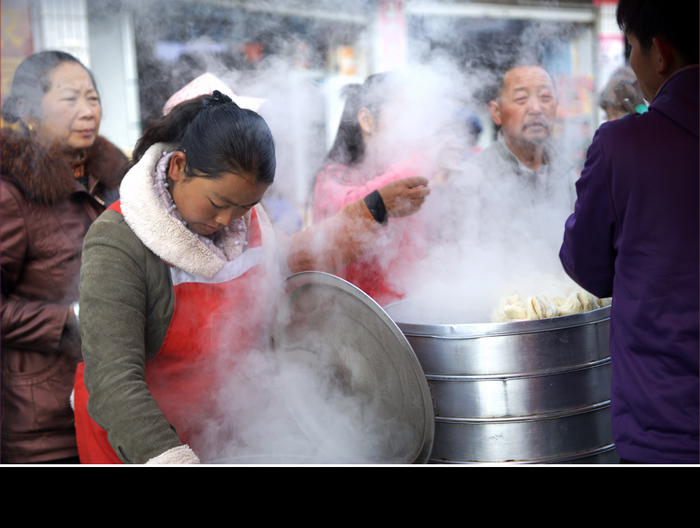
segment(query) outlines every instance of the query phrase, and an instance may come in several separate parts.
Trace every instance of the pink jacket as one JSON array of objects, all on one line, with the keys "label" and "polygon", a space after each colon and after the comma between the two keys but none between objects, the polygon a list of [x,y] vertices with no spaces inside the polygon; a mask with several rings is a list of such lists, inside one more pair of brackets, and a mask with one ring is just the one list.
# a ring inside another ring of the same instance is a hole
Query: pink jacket
[{"label": "pink jacket", "polygon": [[[358,287],[383,306],[402,299],[406,293],[405,281],[425,254],[425,226],[420,213],[408,217],[389,219],[389,223],[372,246],[340,271],[337,275]],[[391,182],[410,177],[424,174],[427,160],[422,155],[414,154],[406,161],[394,164],[382,175],[369,179],[356,168],[338,164],[328,165],[319,173],[314,190],[313,222],[316,223],[333,215],[348,203],[362,199],[372,192]]]}]

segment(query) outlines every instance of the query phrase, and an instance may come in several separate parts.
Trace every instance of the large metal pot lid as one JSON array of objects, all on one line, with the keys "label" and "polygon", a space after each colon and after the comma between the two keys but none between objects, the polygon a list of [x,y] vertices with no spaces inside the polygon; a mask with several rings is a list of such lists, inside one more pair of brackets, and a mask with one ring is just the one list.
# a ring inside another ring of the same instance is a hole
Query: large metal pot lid
[{"label": "large metal pot lid", "polygon": [[434,414],[427,380],[410,344],[396,325],[375,301],[353,285],[335,276],[319,272],[303,272],[289,277],[277,304],[273,330],[274,350],[282,368],[302,372],[304,381],[295,383],[286,388],[287,401],[304,433],[318,443],[327,463],[407,464],[427,462],[432,448],[434,433]]}]

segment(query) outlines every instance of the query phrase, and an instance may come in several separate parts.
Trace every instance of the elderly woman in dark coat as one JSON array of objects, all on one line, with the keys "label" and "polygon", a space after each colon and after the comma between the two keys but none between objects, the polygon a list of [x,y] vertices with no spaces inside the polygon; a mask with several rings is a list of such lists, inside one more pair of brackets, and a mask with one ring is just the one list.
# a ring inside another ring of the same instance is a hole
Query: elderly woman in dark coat
[{"label": "elderly woman in dark coat", "polygon": [[83,239],[90,225],[118,195],[118,188],[126,158],[120,150],[98,134],[101,117],[101,104],[92,75],[77,59],[63,52],[50,51],[33,54],[21,63],[14,76],[11,95],[1,109],[3,119],[16,127],[2,129],[0,233],[1,237],[2,409],[2,463],[46,463],[77,462],[77,447],[70,398],[77,364],[81,357],[78,324],[78,283]]}]

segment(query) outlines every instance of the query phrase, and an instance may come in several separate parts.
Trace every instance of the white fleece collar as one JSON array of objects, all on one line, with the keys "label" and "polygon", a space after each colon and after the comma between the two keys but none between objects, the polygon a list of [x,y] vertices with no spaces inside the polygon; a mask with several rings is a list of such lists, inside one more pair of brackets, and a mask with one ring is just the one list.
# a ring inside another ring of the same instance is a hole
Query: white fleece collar
[{"label": "white fleece collar", "polygon": [[[204,241],[168,212],[160,200],[155,183],[155,165],[165,153],[174,150],[171,145],[161,143],[151,146],[140,160],[125,176],[120,187],[121,208],[125,221],[143,243],[147,247],[163,260],[189,273],[206,278],[211,278],[222,269],[226,262],[210,249]],[[256,211],[261,220],[263,231],[263,244],[270,236],[272,227],[262,208],[256,205]],[[251,213],[247,212],[248,220]]]}]

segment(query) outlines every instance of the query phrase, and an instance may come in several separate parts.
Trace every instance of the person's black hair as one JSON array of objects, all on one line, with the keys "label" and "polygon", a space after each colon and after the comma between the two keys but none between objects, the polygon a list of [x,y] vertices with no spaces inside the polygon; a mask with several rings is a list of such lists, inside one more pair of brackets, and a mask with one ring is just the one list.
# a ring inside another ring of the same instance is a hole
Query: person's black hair
[{"label": "person's black hair", "polygon": [[345,165],[355,165],[363,160],[365,152],[365,146],[360,125],[358,121],[358,113],[360,109],[367,108],[374,118],[378,119],[382,106],[395,95],[394,76],[388,73],[380,73],[369,76],[362,84],[352,84],[345,87],[343,91],[345,103],[334,142],[326,157],[325,164],[337,163]]},{"label": "person's black hair", "polygon": [[623,32],[632,34],[639,42],[642,49],[647,50],[651,47],[653,38],[661,38],[668,42],[677,52],[685,65],[698,64],[698,5],[694,2],[670,2],[659,0],[619,0],[616,16],[618,25]]},{"label": "person's black hair", "polygon": [[[2,119],[9,124],[13,124],[21,120],[18,103],[20,99],[26,100],[31,111],[40,108],[41,100],[51,87],[50,73],[57,67],[64,63],[71,62],[82,66],[89,75],[96,90],[97,86],[93,74],[79,59],[68,53],[56,50],[37,52],[24,59],[17,68],[14,74],[11,89],[11,95],[4,103],[1,111]],[[40,118],[39,114],[34,117]]]},{"label": "person's black hair", "polygon": [[204,95],[180,103],[171,109],[169,113],[149,125],[135,146],[130,167],[137,163],[151,146],[157,143],[167,143],[186,154],[185,174],[189,177],[205,177],[217,179],[224,173],[233,173],[239,175],[252,175],[257,183],[271,184],[274,180],[276,167],[275,148],[272,134],[265,120],[254,111],[241,108],[227,96],[215,91],[213,95]]}]

